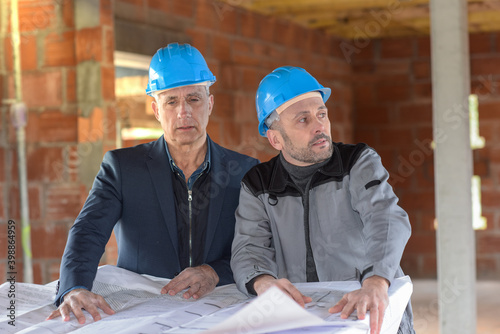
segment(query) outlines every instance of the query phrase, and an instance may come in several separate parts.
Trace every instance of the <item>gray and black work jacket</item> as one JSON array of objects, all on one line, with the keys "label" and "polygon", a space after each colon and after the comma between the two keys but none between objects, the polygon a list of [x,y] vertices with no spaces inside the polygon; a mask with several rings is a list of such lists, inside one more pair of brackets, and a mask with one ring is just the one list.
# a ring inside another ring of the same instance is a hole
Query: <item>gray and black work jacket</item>
[{"label": "gray and black work jacket", "polygon": [[[335,142],[331,160],[313,175],[309,196],[309,219],[310,241],[319,281],[363,280],[376,274],[390,281],[403,275],[400,265],[402,254],[411,233],[411,229],[407,213],[398,204],[398,199],[388,182],[389,174],[383,166],[379,155],[365,144],[351,145]],[[306,253],[304,223],[304,207],[301,194],[277,156],[269,161],[253,167],[243,178],[236,218],[235,236],[232,247],[231,265],[235,280],[240,291],[248,293],[245,284],[260,274],[268,274],[278,278],[286,278],[293,282],[306,282]]]}]

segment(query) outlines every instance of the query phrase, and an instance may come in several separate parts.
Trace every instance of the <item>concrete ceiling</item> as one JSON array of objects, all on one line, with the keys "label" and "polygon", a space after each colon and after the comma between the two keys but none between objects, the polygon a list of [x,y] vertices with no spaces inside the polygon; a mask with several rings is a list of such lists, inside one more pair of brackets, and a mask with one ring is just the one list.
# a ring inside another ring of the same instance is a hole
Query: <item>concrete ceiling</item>
[{"label": "concrete ceiling", "polygon": [[[429,5],[429,0],[221,0],[221,2],[269,16],[292,21],[302,26],[322,30],[331,35],[352,39],[367,36],[371,38],[429,35],[430,28]],[[469,32],[475,32],[500,31],[500,0],[468,0],[469,24]]]}]

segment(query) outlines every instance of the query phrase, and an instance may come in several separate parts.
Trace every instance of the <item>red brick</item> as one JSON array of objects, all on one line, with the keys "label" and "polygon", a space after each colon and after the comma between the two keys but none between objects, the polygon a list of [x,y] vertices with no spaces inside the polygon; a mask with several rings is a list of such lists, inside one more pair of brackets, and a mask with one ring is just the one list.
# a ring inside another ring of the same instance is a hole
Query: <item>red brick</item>
[{"label": "red brick", "polygon": [[214,108],[210,117],[211,121],[210,122],[214,119],[223,120],[228,120],[238,121],[234,119],[234,108],[233,97],[231,93],[219,92],[214,97],[215,104],[214,102]]},{"label": "red brick", "polygon": [[[260,15],[256,17],[257,21],[257,30],[258,34],[257,36],[260,40],[268,42],[273,42],[274,39],[276,18],[269,16],[264,16]],[[297,36],[297,38],[300,38],[304,45],[306,41],[303,34],[302,36]],[[297,43],[297,41],[294,42]]]},{"label": "red brick", "polygon": [[[30,220],[36,220],[40,219],[42,215],[41,208],[40,195],[40,187],[33,185],[28,185],[29,216]],[[8,208],[9,212],[8,215],[9,219],[13,218],[13,217],[17,218],[21,216],[20,206],[20,195],[18,186],[12,186],[9,192],[9,201],[10,207]],[[20,223],[20,219],[15,219],[17,223],[21,224]]]},{"label": "red brick", "polygon": [[413,93],[414,97],[416,100],[420,99],[427,100],[432,98],[432,86],[431,82],[423,82],[421,83],[415,83],[413,86]]},{"label": "red brick", "polygon": [[105,122],[103,125],[103,129],[106,135],[106,139],[109,141],[114,142],[116,141],[116,111],[113,106],[109,106],[106,111],[106,115]]},{"label": "red brick", "polygon": [[64,224],[52,224],[49,226],[38,226],[32,227],[32,247],[33,257],[38,258],[61,258],[66,244],[68,231]]},{"label": "red brick", "polygon": [[61,34],[59,33],[53,33],[48,35],[45,39],[45,66],[64,66],[75,65],[75,40],[74,42],[75,35],[73,31],[69,31]]},{"label": "red brick", "polygon": [[[100,25],[103,26],[107,26],[112,27],[114,23],[113,20],[113,5],[112,0],[100,0]],[[184,3],[188,0],[183,0]]]},{"label": "red brick", "polygon": [[408,84],[384,84],[383,85],[379,85],[376,89],[378,101],[383,103],[388,102],[405,101],[409,99],[410,94],[410,90]]},{"label": "red brick", "polygon": [[420,277],[419,262],[419,257],[412,254],[408,254],[404,253],[401,262],[401,266],[403,270],[406,275],[410,275],[412,277]]},{"label": "red brick", "polygon": [[[37,52],[36,39],[34,35],[21,36],[20,47],[20,52],[21,70],[32,70],[37,69]],[[13,71],[13,55],[12,42],[11,38],[4,38],[5,65],[8,71]]]},{"label": "red brick", "polygon": [[492,102],[487,102],[481,103],[478,105],[479,117],[480,121],[487,120],[491,121],[492,120],[497,120],[499,119],[500,111],[500,101],[490,101]]},{"label": "red brick", "polygon": [[[58,106],[62,104],[62,76],[60,71],[46,71],[48,72],[43,72],[24,74],[22,78],[23,98],[28,108],[35,107],[43,107]],[[13,86],[13,79],[11,76],[10,81],[11,88]]]},{"label": "red brick", "polygon": [[62,15],[65,26],[70,28],[74,27],[74,8],[73,1],[71,0],[60,0],[60,1],[62,8]]},{"label": "red brick", "polygon": [[247,95],[239,94],[235,96],[235,118],[240,122],[245,122],[250,121],[248,122],[256,121],[255,103],[253,95]]},{"label": "red brick", "polygon": [[433,233],[414,233],[410,238],[405,249],[405,253],[414,254],[436,254],[436,235]]},{"label": "red brick", "polygon": [[115,76],[114,67],[102,66],[101,67],[101,81],[102,97],[106,100],[111,101],[115,99]]},{"label": "red brick", "polygon": [[233,14],[231,14],[234,9],[230,6],[222,6],[222,10],[218,5],[208,1],[197,1],[196,10],[196,22],[193,24],[199,27],[213,29],[218,27],[220,20],[224,18],[224,16]]},{"label": "red brick", "polygon": [[435,215],[434,211],[422,211],[421,214],[421,229],[422,231],[426,231],[435,232]]},{"label": "red brick", "polygon": [[364,60],[373,60],[375,55],[374,46],[380,43],[377,41],[370,41],[366,44],[364,43],[360,44],[360,42],[355,40],[339,40],[337,49],[342,53],[344,59],[346,59],[348,63]]},{"label": "red brick", "polygon": [[106,29],[104,30],[105,38],[105,53],[103,62],[110,66],[114,66],[114,52],[115,48],[114,41],[114,31],[111,29]]},{"label": "red brick", "polygon": [[435,279],[437,275],[437,260],[436,255],[430,255],[430,254],[422,257],[423,261],[422,264],[421,273],[419,276],[423,278],[431,278]]},{"label": "red brick", "polygon": [[476,242],[477,254],[487,254],[500,253],[500,233],[494,233],[487,231],[477,231],[476,234],[477,235]]},{"label": "red brick", "polygon": [[48,221],[74,220],[78,214],[81,208],[80,197],[80,191],[78,187],[71,185],[57,185],[53,184],[46,190],[45,207],[45,219]]},{"label": "red brick", "polygon": [[221,143],[222,130],[221,129],[221,123],[224,121],[219,121],[218,119],[214,119],[212,118],[209,122],[207,126],[207,132],[211,139],[217,143]]},{"label": "red brick", "polygon": [[65,114],[58,111],[47,111],[40,113],[29,113],[27,132],[27,139],[31,142],[75,142],[77,139],[77,116],[73,114]]},{"label": "red brick", "polygon": [[354,103],[357,106],[368,106],[373,105],[373,104],[375,100],[375,94],[373,85],[354,85],[353,87]]},{"label": "red brick", "polygon": [[77,62],[81,62],[89,60],[94,60],[98,62],[102,60],[103,47],[102,32],[102,27],[96,27],[94,28],[87,28],[77,31],[76,36],[76,56]]},{"label": "red brick", "polygon": [[30,32],[45,29],[53,25],[55,26],[57,18],[56,13],[55,6],[51,5],[37,4],[35,7],[31,1],[24,2],[19,2],[19,27],[21,32]]},{"label": "red brick", "polygon": [[222,35],[214,35],[213,38],[212,52],[214,57],[219,61],[222,62],[230,61],[231,59],[231,45],[230,40],[226,37]]},{"label": "red brick", "polygon": [[[6,221],[7,217],[7,210],[4,204],[4,187],[0,182],[0,220],[2,221]],[[1,254],[0,256],[0,260],[2,258]],[[7,188],[6,186],[5,188]],[[8,203],[7,204],[8,206]]]},{"label": "red brick", "polygon": [[410,67],[411,63],[406,59],[401,59],[396,60],[382,60],[376,63],[376,73],[383,75],[389,74],[393,74],[402,73],[406,75],[410,72]]},{"label": "red brick", "polygon": [[492,55],[494,56],[482,57],[476,57],[471,59],[471,75],[475,76],[476,75],[496,75],[500,74],[500,55]]},{"label": "red brick", "polygon": [[430,61],[414,61],[412,65],[413,70],[413,74],[416,79],[427,79],[431,77],[431,68]]},{"label": "red brick", "polygon": [[469,50],[472,55],[475,54],[488,53],[492,51],[493,43],[493,35],[489,32],[485,33],[469,34]]},{"label": "red brick", "polygon": [[373,74],[375,71],[376,64],[373,62],[361,62],[357,61],[359,62],[354,62],[352,65],[352,71],[357,74],[360,73],[369,74]]},{"label": "red brick", "polygon": [[[434,199],[435,197],[434,190],[429,190],[427,191],[421,191],[413,193],[409,193],[405,194],[400,197],[401,202],[400,205],[405,208],[405,210],[411,211],[416,210],[434,210]],[[407,175],[406,173],[402,176]]]},{"label": "red brick", "polygon": [[68,103],[72,103],[76,102],[76,72],[75,70],[71,68],[67,68],[66,70],[65,68],[66,74],[66,86],[65,84],[66,90],[66,98]]},{"label": "red brick", "polygon": [[36,149],[31,146],[27,151],[27,167],[28,179],[31,181],[57,181],[61,179],[58,171],[55,167],[63,163],[63,150],[61,147],[39,148]]},{"label": "red brick", "polygon": [[432,104],[412,104],[410,105],[403,105],[399,107],[398,116],[399,114],[399,122],[405,124],[413,124],[413,125],[421,123],[428,124],[432,124]]},{"label": "red brick", "polygon": [[354,113],[355,117],[355,121],[357,125],[378,125],[387,124],[389,121],[388,113],[389,109],[388,107],[378,107],[360,106],[355,109]]},{"label": "red brick", "polygon": [[500,190],[497,189],[493,191],[489,191],[483,190],[482,192],[482,196],[481,200],[483,208],[484,207],[492,207],[490,208],[498,207],[498,203],[500,203]]},{"label": "red brick", "polygon": [[383,146],[402,147],[411,147],[413,144],[413,136],[411,130],[407,128],[403,128],[398,126],[399,127],[393,127],[381,129],[379,137],[379,145]]},{"label": "red brick", "polygon": [[407,38],[403,39],[397,38],[399,39],[382,39],[380,43],[381,43],[381,58],[408,58],[412,56],[413,52],[413,39],[409,39]]},{"label": "red brick", "polygon": [[431,57],[431,53],[430,38],[428,37],[421,37],[423,38],[418,38],[416,39],[417,49],[417,53],[418,57],[426,58],[430,58]]},{"label": "red brick", "polygon": [[488,255],[478,255],[476,259],[476,268],[477,278],[480,279],[487,279],[496,278],[493,276],[492,278],[492,273],[494,273],[498,271],[497,265],[497,261],[494,256]]}]

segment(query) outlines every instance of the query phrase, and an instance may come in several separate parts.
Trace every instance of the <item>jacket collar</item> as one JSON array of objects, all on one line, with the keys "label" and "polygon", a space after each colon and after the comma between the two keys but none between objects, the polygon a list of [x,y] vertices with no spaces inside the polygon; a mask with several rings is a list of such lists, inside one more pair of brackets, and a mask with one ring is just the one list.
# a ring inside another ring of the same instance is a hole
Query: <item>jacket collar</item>
[{"label": "jacket collar", "polygon": [[[293,185],[293,181],[281,162],[279,156],[277,156],[272,159],[274,166],[272,173],[269,189],[269,191],[275,193],[279,193],[284,192],[288,185]],[[327,164],[317,171],[328,176],[339,176],[343,174],[343,167],[342,160],[339,149],[337,146],[337,144],[332,142],[333,148],[333,152]]]}]

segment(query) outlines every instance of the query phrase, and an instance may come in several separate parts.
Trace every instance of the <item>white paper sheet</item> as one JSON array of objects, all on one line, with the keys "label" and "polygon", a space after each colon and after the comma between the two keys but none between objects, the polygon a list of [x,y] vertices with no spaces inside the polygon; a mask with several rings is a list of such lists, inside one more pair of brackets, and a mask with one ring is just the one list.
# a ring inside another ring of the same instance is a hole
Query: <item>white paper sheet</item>
[{"label": "white paper sheet", "polygon": [[[369,320],[360,321],[353,316],[349,319],[340,319],[338,315],[328,314],[328,308],[336,303],[344,293],[360,288],[359,282],[336,282],[300,283],[296,285],[302,293],[312,297],[313,301],[304,309],[299,306],[286,295],[273,289],[258,298],[248,298],[238,290],[234,284],[216,288],[212,293],[198,300],[184,300],[179,293],[177,296],[161,295],[160,290],[169,280],[138,274],[112,266],[104,266],[99,268],[94,284],[93,291],[103,296],[117,313],[109,317],[101,311],[102,320],[96,322],[85,312],[87,319],[85,325],[80,325],[73,316],[69,322],[62,322],[60,318],[45,322],[46,317],[54,310],[53,299],[55,292],[55,281],[45,286],[22,283],[16,283],[16,327],[10,326],[6,307],[10,302],[8,295],[9,283],[0,285],[0,333],[34,333],[38,334],[79,333],[165,333],[199,333],[207,330],[231,333],[239,332],[266,333],[270,332],[283,333],[366,333]],[[395,280],[389,291],[390,302],[384,322],[383,333],[388,334],[396,333],[402,314],[411,293],[412,285],[408,277]]]}]

